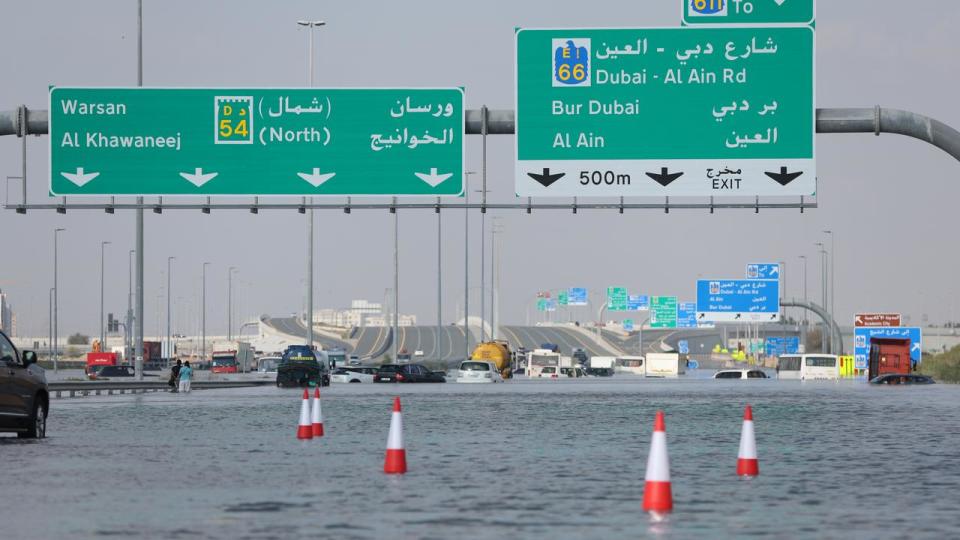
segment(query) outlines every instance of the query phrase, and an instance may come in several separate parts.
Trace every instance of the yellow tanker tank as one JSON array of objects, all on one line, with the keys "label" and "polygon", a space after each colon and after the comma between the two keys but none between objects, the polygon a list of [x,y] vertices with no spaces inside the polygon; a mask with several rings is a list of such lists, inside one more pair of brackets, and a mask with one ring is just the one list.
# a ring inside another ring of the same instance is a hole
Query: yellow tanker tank
[{"label": "yellow tanker tank", "polygon": [[506,341],[489,341],[480,344],[476,347],[471,356],[471,360],[491,362],[497,367],[504,379],[512,378],[512,354],[509,345]]}]

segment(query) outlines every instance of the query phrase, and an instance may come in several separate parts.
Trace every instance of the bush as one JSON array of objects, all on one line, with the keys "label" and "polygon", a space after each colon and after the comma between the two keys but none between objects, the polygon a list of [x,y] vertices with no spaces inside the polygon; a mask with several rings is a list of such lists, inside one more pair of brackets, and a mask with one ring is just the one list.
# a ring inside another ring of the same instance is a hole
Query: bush
[{"label": "bush", "polygon": [[89,336],[83,335],[77,332],[76,334],[69,336],[67,341],[68,345],[89,345],[90,341]]},{"label": "bush", "polygon": [[925,358],[919,365],[919,372],[926,375],[930,376],[939,381],[956,383],[960,383],[960,345],[944,353]]}]

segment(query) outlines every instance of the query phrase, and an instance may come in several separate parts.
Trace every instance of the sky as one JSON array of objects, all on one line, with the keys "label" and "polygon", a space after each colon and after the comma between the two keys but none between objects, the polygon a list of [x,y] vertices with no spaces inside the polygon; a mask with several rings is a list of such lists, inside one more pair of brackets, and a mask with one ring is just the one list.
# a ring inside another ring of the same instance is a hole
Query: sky
[{"label": "sky", "polygon": [[[894,311],[910,316],[912,323],[960,320],[960,292],[956,243],[960,163],[933,146],[897,135],[837,134],[817,136],[818,208],[801,214],[798,210],[649,211],[617,212],[500,211],[486,216],[500,216],[500,322],[525,324],[537,291],[585,286],[598,295],[609,285],[625,286],[637,294],[674,295],[694,301],[697,278],[740,278],[747,262],[786,261],[788,297],[804,296],[801,255],[809,258],[807,288],[811,299],[821,295],[817,242],[830,242],[823,230],[835,230],[836,310],[840,324],[849,324],[857,311]],[[671,27],[679,25],[679,0],[508,1],[236,1],[144,0],[144,85],[154,86],[239,87],[306,86],[307,34],[295,24],[298,19],[324,19],[329,24],[316,35],[317,86],[464,86],[467,107],[514,108],[514,27]],[[306,219],[295,212],[171,211],[145,214],[145,329],[156,334],[158,317],[164,318],[167,257],[173,256],[174,332],[195,332],[202,264],[207,261],[207,317],[209,334],[226,332],[227,270],[235,266],[236,301],[245,321],[262,314],[285,315],[304,309]],[[817,107],[886,107],[912,110],[960,127],[955,31],[960,24],[960,3],[950,0],[908,2],[820,1],[817,16]],[[106,312],[124,313],[128,299],[128,251],[134,247],[134,212],[34,211],[24,216],[5,209],[0,215],[5,261],[0,272],[0,285],[17,311],[20,334],[47,335],[47,295],[53,281],[53,229],[63,227],[60,239],[60,333],[98,333],[100,246],[106,245]],[[0,110],[47,108],[48,86],[135,86],[137,15],[135,0],[43,1],[7,0],[0,7],[0,19],[7,21],[0,36]],[[328,212],[317,212],[316,307],[344,307],[358,297],[381,302],[393,280],[393,219],[386,211]],[[400,214],[400,311],[416,314],[422,324],[436,324],[437,217],[431,211]],[[442,214],[443,320],[449,324],[463,304],[464,212],[450,211]],[[488,176],[491,202],[514,202],[513,136],[489,137]],[[31,202],[47,202],[49,140],[45,136],[28,138],[28,191]],[[20,175],[20,139],[0,137],[0,177]],[[479,213],[470,217],[470,287],[479,287]],[[480,171],[480,139],[471,135],[467,142],[466,169]],[[470,312],[478,314],[478,292],[473,293]],[[8,193],[20,194],[14,181]],[[593,317],[583,310],[575,318]]]}]

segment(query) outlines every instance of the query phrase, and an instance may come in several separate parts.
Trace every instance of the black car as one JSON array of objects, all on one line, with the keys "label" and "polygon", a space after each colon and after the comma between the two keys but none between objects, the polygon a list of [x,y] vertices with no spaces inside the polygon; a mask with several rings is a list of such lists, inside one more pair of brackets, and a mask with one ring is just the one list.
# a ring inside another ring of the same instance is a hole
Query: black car
[{"label": "black car", "polygon": [[319,362],[313,350],[306,346],[290,346],[285,351],[277,368],[276,386],[281,387],[330,386],[330,373],[325,363]]},{"label": "black car", "polygon": [[49,395],[44,370],[38,366],[36,354],[32,351],[18,351],[4,333],[0,331],[0,432],[16,432],[19,438],[44,438],[46,434],[46,421],[49,410]]},{"label": "black car", "polygon": [[934,380],[928,376],[915,374],[885,374],[874,378],[869,382],[872,384],[897,385],[924,385],[935,384]]},{"label": "black car", "polygon": [[419,364],[383,364],[374,376],[374,382],[396,382],[419,383],[442,383],[446,382],[444,372],[432,372],[424,366]]},{"label": "black car", "polygon": [[128,365],[117,365],[115,366],[96,366],[98,369],[92,369],[88,377],[91,379],[101,380],[114,378],[135,377],[135,372],[133,367]]}]

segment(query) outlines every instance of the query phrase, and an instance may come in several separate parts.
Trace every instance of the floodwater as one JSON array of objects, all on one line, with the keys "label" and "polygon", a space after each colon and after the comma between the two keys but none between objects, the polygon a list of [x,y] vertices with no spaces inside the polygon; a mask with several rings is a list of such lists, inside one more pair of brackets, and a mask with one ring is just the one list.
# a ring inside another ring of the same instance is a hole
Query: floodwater
[{"label": "floodwater", "polygon": [[[1,438],[0,521],[4,538],[385,538],[545,538],[738,538],[756,536],[787,538],[960,538],[960,386],[872,387],[862,383],[809,383],[773,381],[652,380],[618,377],[608,380],[514,381],[501,385],[336,385],[324,391],[325,438],[305,441],[295,439],[301,394],[273,387],[54,400],[46,440],[34,443]],[[645,464],[655,410],[666,412],[675,512],[658,524],[641,511]],[[382,467],[393,395],[402,396],[409,474],[385,476]],[[748,403],[753,405],[762,476],[744,481],[734,475],[743,408]]]}]

